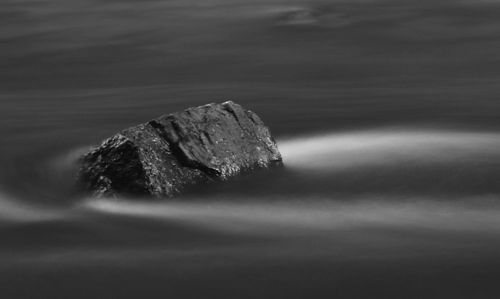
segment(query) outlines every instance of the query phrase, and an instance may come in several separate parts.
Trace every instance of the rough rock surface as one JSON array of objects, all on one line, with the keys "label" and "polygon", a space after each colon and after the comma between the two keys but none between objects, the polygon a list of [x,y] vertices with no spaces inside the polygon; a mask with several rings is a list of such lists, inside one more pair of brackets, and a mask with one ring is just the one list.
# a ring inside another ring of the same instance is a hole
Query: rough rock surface
[{"label": "rough rock surface", "polygon": [[170,197],[183,190],[187,186],[217,179],[226,179],[242,172],[281,164],[282,158],[269,130],[256,114],[233,102],[229,101],[221,104],[210,104],[188,109],[182,112],[162,116],[149,122],[125,130],[108,139],[82,157],[78,180],[85,191],[97,196],[131,195],[161,197]]}]

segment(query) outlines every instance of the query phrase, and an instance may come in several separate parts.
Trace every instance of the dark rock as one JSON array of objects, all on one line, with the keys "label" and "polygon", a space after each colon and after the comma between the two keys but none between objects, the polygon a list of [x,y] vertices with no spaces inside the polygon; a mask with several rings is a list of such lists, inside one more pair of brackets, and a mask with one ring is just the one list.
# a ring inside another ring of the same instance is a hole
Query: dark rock
[{"label": "dark rock", "polygon": [[82,157],[78,180],[85,191],[97,196],[134,195],[142,196],[169,197],[181,191],[188,186],[219,179],[223,180],[244,172],[257,168],[262,168],[281,164],[282,158],[269,130],[256,114],[233,102],[229,101],[221,104],[212,104],[188,109],[182,112],[162,116],[149,122],[125,130],[106,140],[99,146]]}]

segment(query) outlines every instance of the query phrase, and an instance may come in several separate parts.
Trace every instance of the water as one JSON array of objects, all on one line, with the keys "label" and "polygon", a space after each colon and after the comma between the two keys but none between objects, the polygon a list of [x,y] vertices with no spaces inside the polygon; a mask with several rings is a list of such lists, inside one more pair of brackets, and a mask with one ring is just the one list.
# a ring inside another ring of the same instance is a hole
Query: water
[{"label": "water", "polygon": [[[495,298],[499,297],[500,195],[500,146],[498,49],[500,45],[500,4],[495,1],[304,1],[268,0],[260,1],[133,1],[44,0],[36,1],[2,1],[0,39],[0,235],[0,298],[87,298],[91,297],[260,298]],[[78,198],[71,189],[76,159],[92,145],[121,129],[186,107],[231,99],[257,112],[276,136],[286,167],[247,175],[222,184],[205,185],[172,201],[152,202],[142,200]]]}]

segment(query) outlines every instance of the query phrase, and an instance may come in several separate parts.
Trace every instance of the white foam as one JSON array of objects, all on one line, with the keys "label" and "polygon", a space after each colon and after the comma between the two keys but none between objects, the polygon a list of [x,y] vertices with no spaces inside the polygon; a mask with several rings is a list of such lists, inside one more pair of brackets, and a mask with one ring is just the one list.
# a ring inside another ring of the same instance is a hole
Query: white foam
[{"label": "white foam", "polygon": [[479,159],[486,156],[499,158],[500,134],[489,133],[431,131],[411,131],[379,130],[362,132],[330,134],[286,140],[278,143],[286,165],[290,167],[313,169],[341,169],[349,167],[378,164],[398,163],[405,160],[433,162],[438,161],[443,162],[466,158]]},{"label": "white foam", "polygon": [[6,194],[0,193],[0,221],[15,222],[40,221],[54,219],[62,217],[64,213],[60,211],[54,209],[44,208],[27,204],[14,199]]},{"label": "white foam", "polygon": [[436,198],[410,197],[395,198],[374,196],[369,198],[360,198],[343,201],[325,200],[317,198],[278,199],[274,197],[267,202],[262,200],[256,201],[249,199],[244,202],[231,202],[229,198],[220,203],[213,200],[190,203],[168,202],[154,203],[108,200],[93,200],[88,202],[86,207],[97,212],[147,218],[153,218],[198,226],[207,229],[239,233],[262,234],[290,233],[299,234],[304,230],[325,231],[352,229],[359,227],[375,227],[387,226],[405,228],[421,228],[438,230],[483,231],[498,231],[500,227],[500,205],[490,198],[486,197],[456,199],[456,201],[441,201]]}]

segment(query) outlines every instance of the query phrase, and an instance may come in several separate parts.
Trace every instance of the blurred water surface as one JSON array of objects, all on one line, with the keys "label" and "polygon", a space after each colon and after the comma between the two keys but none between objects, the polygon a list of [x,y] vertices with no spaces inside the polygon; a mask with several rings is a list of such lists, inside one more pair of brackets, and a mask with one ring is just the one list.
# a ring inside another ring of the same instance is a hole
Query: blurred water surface
[{"label": "blurred water surface", "polygon": [[[498,298],[499,225],[500,71],[500,2],[463,0],[378,0],[330,1],[310,0],[203,1],[181,0],[3,0],[0,4],[0,274],[1,298],[175,297],[288,298],[294,297],[385,298]],[[245,176],[226,183],[200,187],[174,201],[148,203],[144,201],[79,199],[71,194],[75,159],[89,147],[121,129],[190,106],[231,99],[258,113],[276,136],[285,160],[286,168]]]}]

